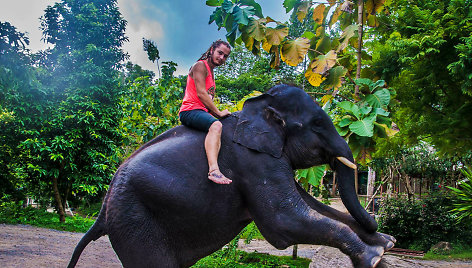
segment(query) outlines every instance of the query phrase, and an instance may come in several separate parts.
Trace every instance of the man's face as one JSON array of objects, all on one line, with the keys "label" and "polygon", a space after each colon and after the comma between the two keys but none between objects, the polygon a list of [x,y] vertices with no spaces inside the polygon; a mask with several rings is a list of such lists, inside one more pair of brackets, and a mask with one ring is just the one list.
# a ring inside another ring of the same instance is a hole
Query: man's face
[{"label": "man's face", "polygon": [[224,64],[228,57],[231,51],[229,47],[228,47],[224,44],[220,44],[217,48],[212,51],[211,57],[211,61],[215,66],[219,66]]}]

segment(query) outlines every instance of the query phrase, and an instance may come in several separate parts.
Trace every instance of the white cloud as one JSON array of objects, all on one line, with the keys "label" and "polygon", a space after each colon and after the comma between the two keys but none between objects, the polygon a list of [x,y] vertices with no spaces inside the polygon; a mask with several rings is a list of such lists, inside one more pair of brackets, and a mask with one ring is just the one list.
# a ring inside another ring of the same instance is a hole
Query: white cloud
[{"label": "white cloud", "polygon": [[156,65],[149,60],[146,53],[143,49],[142,38],[150,39],[158,43],[165,39],[165,35],[164,30],[160,21],[155,20],[145,17],[143,13],[150,12],[157,15],[155,17],[165,18],[166,15],[160,10],[153,6],[148,6],[141,0],[134,1],[124,0],[119,0],[118,3],[121,14],[128,22],[126,34],[130,41],[124,44],[123,49],[131,55],[129,60],[140,65],[141,67],[155,71],[157,74]]},{"label": "white cloud", "polygon": [[52,5],[56,2],[53,0],[17,0],[13,1],[7,0],[1,0],[0,17],[0,21],[5,22],[9,22],[21,32],[27,32],[30,40],[30,50],[36,51],[44,49],[49,46],[41,40],[42,32],[39,30],[40,22],[39,18],[44,15],[44,11],[48,5]]}]

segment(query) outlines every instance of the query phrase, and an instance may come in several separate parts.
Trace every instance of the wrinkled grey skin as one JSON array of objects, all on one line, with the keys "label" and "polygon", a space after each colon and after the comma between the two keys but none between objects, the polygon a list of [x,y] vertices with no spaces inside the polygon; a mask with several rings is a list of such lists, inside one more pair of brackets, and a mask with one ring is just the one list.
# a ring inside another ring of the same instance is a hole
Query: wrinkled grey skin
[{"label": "wrinkled grey skin", "polygon": [[[234,238],[253,219],[264,236],[275,248],[282,249],[294,244],[316,244],[336,247],[349,256],[356,267],[371,267],[376,266],[384,252],[393,246],[394,238],[377,232],[377,224],[360,205],[354,191],[354,171],[334,158],[341,156],[353,161],[351,151],[344,140],[339,136],[327,114],[301,89],[280,84],[261,96],[246,101],[243,111],[223,119],[222,147],[219,156],[219,164],[223,173],[234,181],[228,185],[218,185],[207,179],[208,168],[204,147],[205,133],[180,126],[167,131],[142,147],[120,166],[113,179],[96,222],[78,244],[68,267],[74,267],[81,253],[87,244],[103,235],[108,235],[112,245],[124,267],[188,267],[201,258],[219,249]],[[351,215],[337,211],[317,201],[303,190],[294,179],[294,170],[321,164],[329,164],[338,174],[341,197]]]}]

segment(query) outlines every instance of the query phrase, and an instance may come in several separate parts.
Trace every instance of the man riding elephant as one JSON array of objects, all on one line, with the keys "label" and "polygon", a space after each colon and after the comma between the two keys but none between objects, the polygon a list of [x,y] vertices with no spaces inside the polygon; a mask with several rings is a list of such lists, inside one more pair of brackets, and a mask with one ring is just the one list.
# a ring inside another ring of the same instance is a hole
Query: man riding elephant
[{"label": "man riding elephant", "polygon": [[216,40],[210,47],[191,68],[188,75],[185,94],[179,115],[181,121],[183,125],[203,131],[207,132],[206,138],[204,143],[209,167],[208,178],[212,181],[218,184],[228,184],[233,182],[222,174],[219,168],[217,160],[221,145],[220,136],[221,138],[222,124],[213,115],[220,119],[230,115],[228,110],[220,111],[216,106],[213,101],[215,90],[214,74],[213,69],[218,66],[224,64],[231,51],[230,46],[227,42],[220,40]]}]

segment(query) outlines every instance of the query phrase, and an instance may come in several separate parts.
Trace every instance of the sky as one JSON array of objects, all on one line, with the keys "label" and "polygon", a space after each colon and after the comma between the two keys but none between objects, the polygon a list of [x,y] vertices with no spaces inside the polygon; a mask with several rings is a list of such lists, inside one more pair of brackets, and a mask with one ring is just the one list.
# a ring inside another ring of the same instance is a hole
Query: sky
[{"label": "sky", "polygon": [[[215,8],[207,6],[203,0],[118,0],[118,4],[121,14],[127,22],[126,36],[130,39],[122,48],[130,55],[130,61],[141,66],[146,69],[151,70],[157,73],[157,66],[149,60],[142,48],[142,38],[150,39],[155,42],[160,53],[161,61],[173,61],[178,64],[176,75],[185,75],[191,66],[211,44],[214,40],[221,39],[225,40],[226,31],[222,28],[219,32],[215,24],[208,24],[209,18]],[[44,11],[48,5],[53,5],[58,0],[0,0],[0,21],[9,22],[21,32],[27,32],[30,42],[29,48],[34,52],[49,47],[41,39],[40,22],[39,18],[44,15]],[[256,0],[262,7],[263,14],[281,22],[287,21],[289,17],[282,6],[283,0]]]}]

